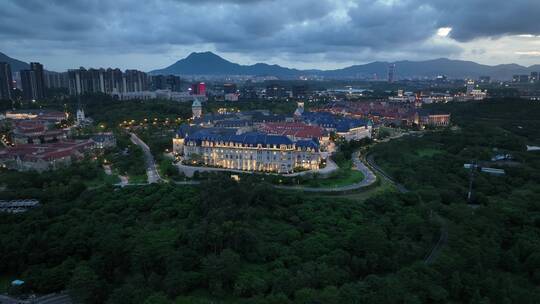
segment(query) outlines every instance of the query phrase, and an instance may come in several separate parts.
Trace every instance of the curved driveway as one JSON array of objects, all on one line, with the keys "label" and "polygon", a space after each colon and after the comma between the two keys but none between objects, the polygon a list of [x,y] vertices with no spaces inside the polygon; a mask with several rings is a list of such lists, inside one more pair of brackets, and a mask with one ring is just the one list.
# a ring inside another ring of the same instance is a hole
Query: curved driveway
[{"label": "curved driveway", "polygon": [[331,193],[334,192],[344,192],[356,190],[370,186],[377,181],[376,175],[363,163],[359,157],[359,153],[355,152],[352,157],[354,166],[353,170],[358,170],[364,175],[364,179],[358,183],[340,187],[320,187],[320,188],[300,186],[281,186],[277,185],[273,187],[278,189],[289,190],[296,190],[308,192],[318,192],[322,193],[327,192]]}]

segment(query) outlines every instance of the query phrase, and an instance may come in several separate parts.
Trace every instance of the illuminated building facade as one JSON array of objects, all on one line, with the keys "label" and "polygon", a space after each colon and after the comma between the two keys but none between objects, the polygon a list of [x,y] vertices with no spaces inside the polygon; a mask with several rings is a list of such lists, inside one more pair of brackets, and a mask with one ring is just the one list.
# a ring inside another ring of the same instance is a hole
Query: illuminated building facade
[{"label": "illuminated building facade", "polygon": [[317,170],[321,161],[318,142],[311,140],[292,141],[288,137],[279,135],[268,135],[254,132],[237,135],[223,135],[214,133],[207,130],[201,130],[184,138],[177,138],[173,140],[175,152],[183,156],[185,161],[189,164],[196,164],[238,170],[283,173],[290,173],[300,168],[304,170]]}]

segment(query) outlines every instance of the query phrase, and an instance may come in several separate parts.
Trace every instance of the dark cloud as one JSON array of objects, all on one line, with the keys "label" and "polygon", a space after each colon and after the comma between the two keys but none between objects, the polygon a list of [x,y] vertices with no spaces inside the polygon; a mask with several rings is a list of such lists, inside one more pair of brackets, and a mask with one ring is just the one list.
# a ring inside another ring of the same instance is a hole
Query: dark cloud
[{"label": "dark cloud", "polygon": [[467,41],[481,37],[498,37],[513,34],[529,34],[540,35],[540,23],[538,20],[540,13],[540,1],[536,0],[513,0],[509,1],[497,0],[486,0],[458,1],[435,0],[430,5],[437,13],[437,24],[440,26],[448,26],[453,28],[451,36],[460,41]]},{"label": "dark cloud", "polygon": [[36,49],[52,52],[56,49],[61,51],[113,53],[125,51],[153,54],[180,47],[188,47],[205,46],[224,52],[240,53],[259,58],[279,56],[292,61],[309,56],[317,60],[333,55],[334,60],[369,60],[378,58],[382,55],[390,57],[447,56],[459,53],[462,49],[456,44],[432,41],[438,27],[452,27],[450,36],[458,41],[464,42],[483,37],[498,37],[514,34],[540,34],[540,0],[478,0],[460,1],[438,0],[242,0],[155,0],[151,1],[119,0],[69,0],[3,0],[0,15],[0,40],[15,49],[20,46],[36,45]]}]

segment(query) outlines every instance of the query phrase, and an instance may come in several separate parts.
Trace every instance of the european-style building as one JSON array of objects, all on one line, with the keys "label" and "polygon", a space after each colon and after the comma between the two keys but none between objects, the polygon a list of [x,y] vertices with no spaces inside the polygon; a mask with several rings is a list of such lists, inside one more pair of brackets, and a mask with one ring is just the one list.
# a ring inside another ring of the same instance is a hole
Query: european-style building
[{"label": "european-style building", "polygon": [[237,135],[226,135],[218,134],[205,130],[201,130],[183,138],[177,138],[173,139],[174,152],[183,156],[185,162],[189,163],[238,170],[284,173],[290,173],[300,168],[304,170],[318,170],[321,159],[319,151],[319,144],[313,140],[303,140],[293,141],[286,136],[276,135],[268,135],[254,132]]}]

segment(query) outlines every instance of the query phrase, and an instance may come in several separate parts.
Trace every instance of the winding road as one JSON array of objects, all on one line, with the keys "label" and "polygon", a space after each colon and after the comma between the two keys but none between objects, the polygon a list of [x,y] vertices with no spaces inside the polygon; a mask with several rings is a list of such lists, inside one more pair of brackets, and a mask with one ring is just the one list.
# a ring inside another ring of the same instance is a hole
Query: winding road
[{"label": "winding road", "polygon": [[148,181],[149,184],[157,183],[163,181],[157,169],[154,158],[147,144],[142,141],[135,133],[130,133],[130,138],[133,143],[137,145],[142,149],[145,156],[146,169],[147,173]]}]

